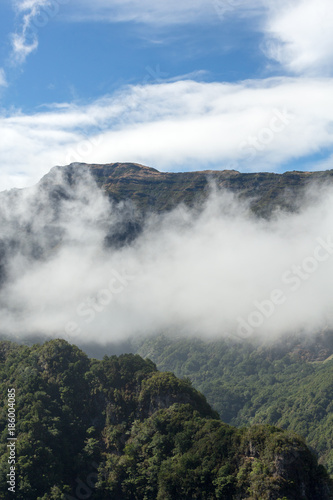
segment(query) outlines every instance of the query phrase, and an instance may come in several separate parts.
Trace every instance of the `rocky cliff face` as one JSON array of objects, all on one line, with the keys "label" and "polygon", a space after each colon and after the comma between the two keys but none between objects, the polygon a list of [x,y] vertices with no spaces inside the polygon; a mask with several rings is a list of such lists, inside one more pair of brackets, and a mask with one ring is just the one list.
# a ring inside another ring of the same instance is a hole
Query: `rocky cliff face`
[{"label": "rocky cliff face", "polygon": [[[278,432],[274,432],[268,436],[264,435],[262,427],[255,426],[250,428],[246,435],[244,454],[240,466],[240,470],[250,470],[250,477],[252,474],[252,483],[249,488],[252,493],[252,498],[259,498],[263,497],[269,500],[276,500],[280,498],[295,499],[295,489],[301,500],[310,498],[318,500],[322,498],[329,498],[332,493],[328,484],[323,481],[324,468],[318,467],[312,476],[312,471],[315,460],[313,456],[292,434],[287,435],[284,444]],[[270,469],[270,475],[269,480],[264,474],[264,465],[266,459],[266,464]]]},{"label": "rocky cliff face", "polygon": [[[296,210],[301,202],[306,190],[312,186],[314,191],[324,186],[333,185],[333,171],[317,172],[287,172],[283,174],[265,173],[253,173],[246,174],[235,171],[226,170],[222,171],[208,171],[177,173],[158,172],[158,170],[137,164],[127,163],[114,163],[105,165],[87,165],[99,186],[105,190],[116,201],[131,199],[140,210],[158,212],[173,209],[178,203],[185,203],[189,205],[199,202],[207,197],[211,183],[215,183],[216,187],[226,189],[244,198],[251,199],[251,208],[257,215],[267,217],[277,208],[289,211]],[[81,166],[75,164],[65,168],[73,171]]]}]

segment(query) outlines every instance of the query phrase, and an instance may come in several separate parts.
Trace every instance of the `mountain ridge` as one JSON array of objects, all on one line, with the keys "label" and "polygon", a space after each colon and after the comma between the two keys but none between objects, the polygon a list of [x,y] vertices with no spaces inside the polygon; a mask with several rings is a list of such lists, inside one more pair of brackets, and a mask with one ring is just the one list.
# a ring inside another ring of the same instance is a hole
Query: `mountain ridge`
[{"label": "mountain ridge", "polygon": [[[88,168],[99,187],[109,195],[114,201],[118,202],[130,199],[134,202],[137,208],[144,213],[151,211],[162,212],[170,210],[179,204],[184,203],[190,206],[207,198],[210,191],[210,186],[212,182],[220,189],[225,189],[237,195],[242,199],[251,199],[250,205],[253,212],[259,216],[268,217],[276,209],[295,211],[302,200],[307,190],[312,186],[316,188],[333,185],[333,170],[313,172],[289,171],[281,174],[266,172],[244,173],[233,170],[208,170],[188,172],[161,172],[156,169],[136,163],[118,163],[100,164],[73,163],[66,166],[52,168],[67,172],[70,177],[80,168]],[[44,182],[50,174],[46,174],[40,182]]]}]

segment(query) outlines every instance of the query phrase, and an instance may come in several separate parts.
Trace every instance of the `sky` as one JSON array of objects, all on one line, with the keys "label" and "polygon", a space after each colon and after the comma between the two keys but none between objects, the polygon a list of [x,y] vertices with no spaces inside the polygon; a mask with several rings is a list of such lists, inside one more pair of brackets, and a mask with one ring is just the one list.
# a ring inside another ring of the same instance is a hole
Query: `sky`
[{"label": "sky", "polygon": [[243,172],[303,170],[312,171],[332,168],[333,162],[333,8],[331,0],[171,0],[167,2],[151,0],[1,0],[0,9],[0,190],[33,185],[55,165],[63,165],[73,162],[92,163],[137,162],[165,171],[185,171],[215,169],[235,169]]}]

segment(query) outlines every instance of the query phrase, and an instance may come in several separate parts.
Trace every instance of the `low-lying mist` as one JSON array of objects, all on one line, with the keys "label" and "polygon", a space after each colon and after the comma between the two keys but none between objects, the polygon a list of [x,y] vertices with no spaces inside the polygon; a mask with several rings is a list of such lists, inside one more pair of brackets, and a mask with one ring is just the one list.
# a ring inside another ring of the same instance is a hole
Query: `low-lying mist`
[{"label": "low-lying mist", "polygon": [[203,205],[191,209],[183,205],[164,215],[152,214],[145,218],[142,230],[135,239],[124,239],[123,244],[106,245],[114,233],[140,219],[131,203],[113,203],[96,185],[89,172],[81,167],[76,176],[69,179],[62,169],[54,169],[37,187],[0,193],[1,242],[0,249],[2,284],[0,294],[0,335],[19,337],[42,335],[65,338],[73,342],[119,342],[131,337],[167,332],[209,338],[230,336],[241,339],[261,336],[267,339],[294,332],[317,333],[320,329],[333,328],[332,288],[333,268],[333,191],[310,192],[298,214],[275,213],[269,220],[259,219],[251,212],[249,202],[242,201],[228,192],[216,190],[212,185],[209,198]]}]

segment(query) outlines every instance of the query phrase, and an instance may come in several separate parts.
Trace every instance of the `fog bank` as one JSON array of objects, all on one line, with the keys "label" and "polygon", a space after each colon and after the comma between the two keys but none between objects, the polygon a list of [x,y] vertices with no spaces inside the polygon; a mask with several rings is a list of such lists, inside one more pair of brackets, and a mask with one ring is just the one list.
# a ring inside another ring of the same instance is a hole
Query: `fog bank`
[{"label": "fog bank", "polygon": [[203,207],[192,209],[180,205],[172,213],[149,216],[139,236],[130,243],[108,247],[104,242],[122,227],[126,228],[136,217],[132,203],[111,204],[86,171],[70,182],[57,169],[52,172],[50,184],[44,184],[28,190],[0,193],[1,243],[2,264],[5,270],[0,296],[0,333],[4,335],[44,335],[65,338],[73,342],[116,342],[138,335],[151,335],[165,331],[202,336],[206,338],[231,336],[244,339],[259,335],[267,339],[290,332],[316,333],[320,329],[333,328],[333,312],[331,295],[333,270],[333,192],[328,190],[317,193],[311,192],[298,214],[275,214],[270,221],[259,219],[252,214],[247,203],[224,191],[218,191],[212,186],[210,197]]}]

